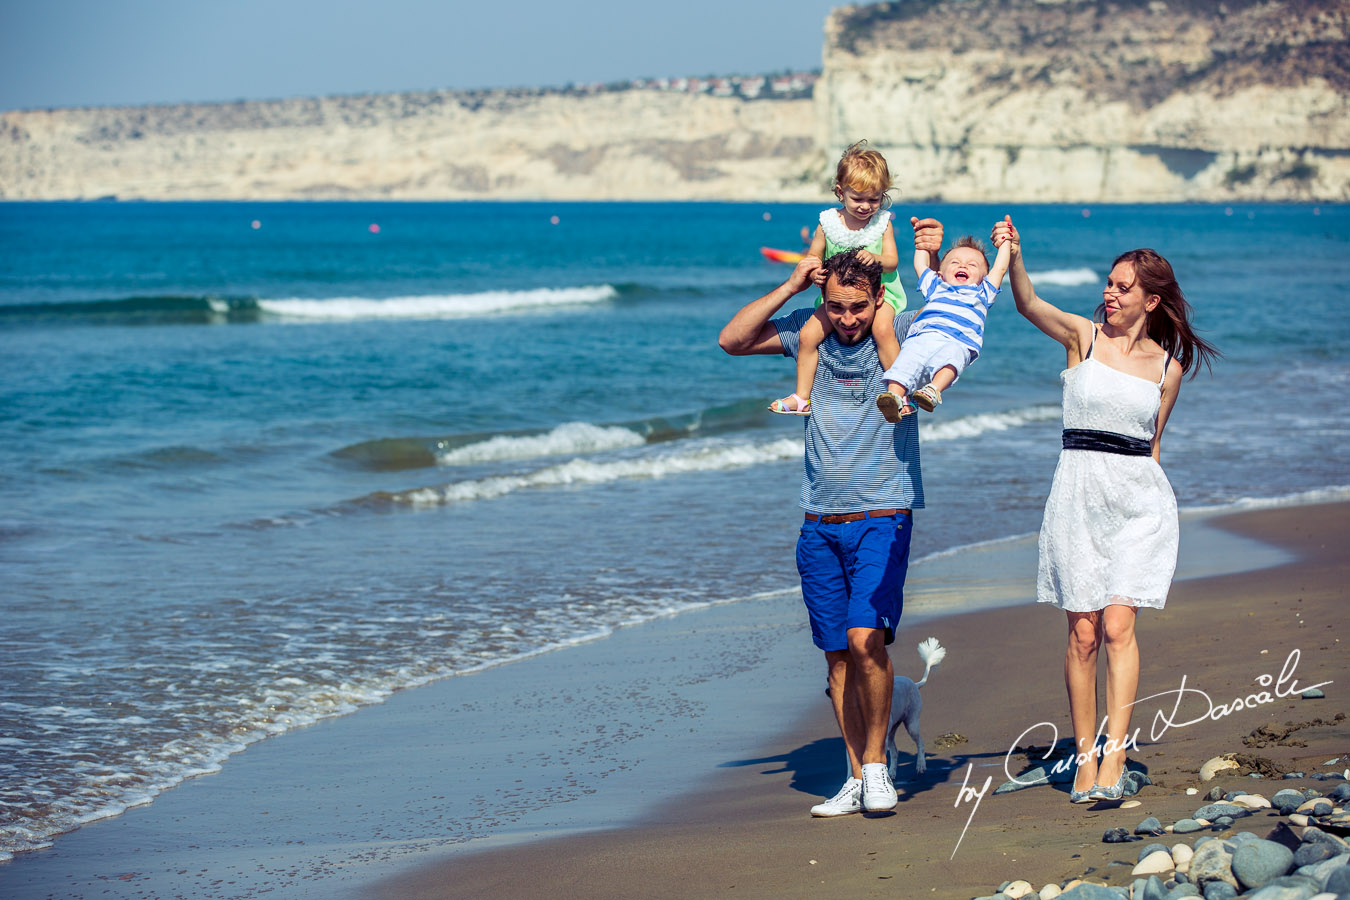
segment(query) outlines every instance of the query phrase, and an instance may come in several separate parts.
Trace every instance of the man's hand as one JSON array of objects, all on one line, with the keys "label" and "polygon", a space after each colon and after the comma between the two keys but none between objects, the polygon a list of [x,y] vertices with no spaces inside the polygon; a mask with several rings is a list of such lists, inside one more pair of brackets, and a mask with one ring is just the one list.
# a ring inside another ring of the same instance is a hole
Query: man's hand
[{"label": "man's hand", "polygon": [[822,285],[825,280],[825,274],[821,269],[823,263],[819,257],[807,255],[800,260],[787,280],[786,285],[795,293],[805,290],[810,284]]},{"label": "man's hand", "polygon": [[917,251],[927,251],[935,254],[940,252],[943,238],[943,226],[938,220],[931,218],[918,219],[912,216],[910,221],[914,231],[914,246]]}]

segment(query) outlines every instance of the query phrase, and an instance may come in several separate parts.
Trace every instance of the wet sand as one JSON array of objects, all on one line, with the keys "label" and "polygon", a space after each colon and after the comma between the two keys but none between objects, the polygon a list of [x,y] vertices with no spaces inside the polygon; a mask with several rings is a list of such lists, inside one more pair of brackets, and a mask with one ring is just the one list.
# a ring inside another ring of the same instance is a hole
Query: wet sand
[{"label": "wet sand", "polygon": [[[894,813],[816,821],[806,810],[839,787],[844,756],[823,691],[823,665],[805,634],[799,598],[789,593],[730,604],[617,631],[603,640],[397,694],[386,703],[252,746],[216,775],[193,780],[124,815],[87,826],[0,868],[0,893],[7,897],[627,897],[982,896],[1013,877],[1039,885],[1085,874],[1120,884],[1137,847],[1100,843],[1103,830],[1154,815],[1171,822],[1201,805],[1183,792],[1201,763],[1220,752],[1245,750],[1241,738],[1264,723],[1331,718],[1343,710],[1345,549],[1350,503],[1247,512],[1217,520],[1234,538],[1184,524],[1181,573],[1202,577],[1177,582],[1166,610],[1141,615],[1142,695],[1176,690],[1183,676],[1219,704],[1250,692],[1260,674],[1277,674],[1292,650],[1302,651],[1295,677],[1304,685],[1330,680],[1324,701],[1291,698],[1172,729],[1151,740],[1147,725],[1165,698],[1141,704],[1139,751],[1130,756],[1155,779],[1135,809],[1071,806],[1060,787],[1043,786],[995,797],[1009,751],[1037,722],[1068,728],[1062,681],[1064,614],[1028,604],[1035,544],[1025,539],[965,552],[913,569],[905,623],[892,650],[897,672],[917,677],[923,669],[914,646],[932,634],[950,651],[924,690],[928,772],[915,777],[911,745],[901,738],[900,803]],[[1344,721],[1297,732],[1305,747],[1275,746],[1258,751],[1280,765],[1309,768],[1350,750]],[[973,604],[1023,604],[933,619],[955,594]],[[993,783],[982,800],[959,802],[962,784],[979,791],[987,778]],[[1049,742],[1044,727],[1019,741]],[[938,743],[944,732],[963,736],[954,746]],[[1017,773],[1028,761],[1015,754],[1007,766]],[[1203,713],[1190,696],[1186,718]],[[1267,568],[1226,576],[1247,564]]]}]

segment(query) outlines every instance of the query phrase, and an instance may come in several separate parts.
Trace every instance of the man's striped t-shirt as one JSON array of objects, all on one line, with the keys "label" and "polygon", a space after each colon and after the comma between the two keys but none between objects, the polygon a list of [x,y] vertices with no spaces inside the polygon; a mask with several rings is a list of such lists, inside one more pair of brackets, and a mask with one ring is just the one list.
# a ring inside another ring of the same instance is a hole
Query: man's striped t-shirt
[{"label": "man's striped t-shirt", "polygon": [[[822,514],[845,513],[884,508],[920,508],[924,507],[916,416],[908,416],[896,425],[885,422],[874,400],[884,390],[883,371],[874,340],[870,336],[854,345],[842,345],[832,331],[820,345],[818,365],[811,396],[811,415],[805,419],[805,461],[800,503],[806,511]],[[813,311],[807,307],[772,320],[782,343],[784,355],[795,359],[799,348],[799,331]],[[908,312],[895,316],[894,325],[897,339],[902,341],[916,314]]]}]

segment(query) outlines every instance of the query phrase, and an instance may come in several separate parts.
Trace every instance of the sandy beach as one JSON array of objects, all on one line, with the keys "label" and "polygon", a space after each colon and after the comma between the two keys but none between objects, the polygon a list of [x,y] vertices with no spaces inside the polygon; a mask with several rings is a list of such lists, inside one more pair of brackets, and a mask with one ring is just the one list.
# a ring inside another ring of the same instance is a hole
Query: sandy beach
[{"label": "sandy beach", "polygon": [[[928,772],[916,777],[911,746],[901,738],[900,803],[894,813],[814,821],[806,811],[842,780],[843,750],[821,690],[824,670],[802,627],[799,599],[777,594],[620,630],[605,640],[397,694],[386,703],[255,745],[212,776],[193,780],[143,806],[60,837],[53,848],[21,856],[0,869],[0,892],[9,897],[712,897],[979,897],[1011,878],[1042,885],[1082,876],[1112,884],[1128,883],[1138,844],[1102,844],[1103,831],[1154,816],[1171,823],[1202,806],[1197,770],[1205,760],[1225,752],[1255,753],[1281,771],[1340,771],[1350,750],[1350,729],[1343,718],[1345,540],[1350,503],[1241,512],[1183,531],[1181,575],[1165,611],[1140,616],[1144,698],[1133,724],[1142,727],[1131,762],[1152,777],[1135,807],[1069,805],[1065,787],[1044,785],[994,797],[993,789],[1030,763],[1016,745],[1046,745],[1068,722],[1062,684],[1063,614],[1026,604],[925,619],[925,596],[961,589],[989,604],[1028,599],[1035,547],[1024,538],[916,570],[905,623],[891,651],[899,674],[920,675],[916,643],[934,634],[950,651],[923,691]],[[1247,708],[1213,712],[1291,666],[1278,699]],[[1264,724],[1312,722],[1284,742],[1252,750],[1242,740]],[[1214,782],[1271,793],[1289,785],[1330,791],[1334,781],[1253,781],[1236,775]],[[1182,679],[1190,690],[1174,727],[1149,735],[1156,711],[1173,708]],[[1289,679],[1303,686],[1325,682],[1326,699],[1299,699]],[[1239,825],[1264,835],[1276,824],[1274,815],[1242,819]],[[1231,539],[1204,537],[1217,524]]]}]

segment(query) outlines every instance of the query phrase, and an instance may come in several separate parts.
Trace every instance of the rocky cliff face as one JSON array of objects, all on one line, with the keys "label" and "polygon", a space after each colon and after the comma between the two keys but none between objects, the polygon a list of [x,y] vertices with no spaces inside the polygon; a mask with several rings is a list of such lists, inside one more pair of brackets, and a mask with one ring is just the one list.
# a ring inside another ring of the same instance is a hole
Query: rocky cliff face
[{"label": "rocky cliff face", "polygon": [[814,116],[810,99],[756,101],[655,91],[624,90],[595,93],[533,92],[425,93],[228,104],[13,112],[0,115],[0,198],[288,199],[355,198],[418,199],[630,199],[817,198],[819,187],[802,180],[801,172],[821,167],[814,148]]},{"label": "rocky cliff face", "polygon": [[904,196],[965,200],[1163,201],[1249,199],[1350,200],[1350,4],[1343,0],[999,0],[908,0],[838,10],[827,23],[824,70],[817,92],[821,145],[840,148],[865,135],[886,154]]},{"label": "rocky cliff face", "polygon": [[826,24],[823,72],[813,99],[757,100],[652,90],[439,92],[228,104],[0,113],[0,199],[96,198],[197,199],[377,198],[406,199],[717,199],[825,201],[834,160],[843,147],[864,136],[888,156],[902,197],[974,201],[1350,200],[1350,0],[906,0],[837,10]]}]

